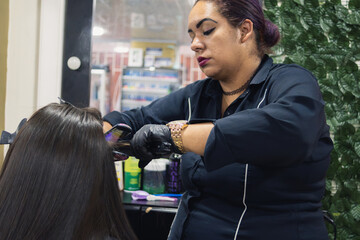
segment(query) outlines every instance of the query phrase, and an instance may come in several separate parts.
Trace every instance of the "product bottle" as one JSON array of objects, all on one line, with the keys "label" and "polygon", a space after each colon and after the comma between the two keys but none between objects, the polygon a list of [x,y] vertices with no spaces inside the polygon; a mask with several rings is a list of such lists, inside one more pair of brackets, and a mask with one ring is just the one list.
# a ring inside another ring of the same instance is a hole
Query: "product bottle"
[{"label": "product bottle", "polygon": [[124,188],[123,170],[123,162],[121,161],[115,161],[115,166],[116,172],[118,183],[119,190],[123,190]]},{"label": "product bottle", "polygon": [[166,167],[166,192],[169,193],[183,193],[182,184],[180,173],[180,165],[181,155],[177,154],[172,154],[169,160],[170,160]]},{"label": "product bottle", "polygon": [[154,159],[144,168],[143,175],[143,190],[151,194],[160,194],[165,192],[165,175],[167,162],[170,161],[167,159]]},{"label": "product bottle", "polygon": [[134,157],[129,157],[126,161],[125,159],[124,168],[125,175],[124,177],[125,181],[124,188],[126,190],[132,191],[139,190],[141,185],[141,168],[138,167],[138,164],[139,160]]}]

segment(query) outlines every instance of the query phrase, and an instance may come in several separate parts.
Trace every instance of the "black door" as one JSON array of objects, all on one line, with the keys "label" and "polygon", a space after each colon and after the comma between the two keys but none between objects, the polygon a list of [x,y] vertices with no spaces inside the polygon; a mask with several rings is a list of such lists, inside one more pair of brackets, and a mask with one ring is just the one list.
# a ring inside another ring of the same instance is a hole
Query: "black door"
[{"label": "black door", "polygon": [[65,10],[64,48],[63,57],[62,84],[61,95],[63,99],[75,105],[75,106],[84,107],[89,106],[90,84],[91,39],[93,7],[93,0],[67,0]]}]

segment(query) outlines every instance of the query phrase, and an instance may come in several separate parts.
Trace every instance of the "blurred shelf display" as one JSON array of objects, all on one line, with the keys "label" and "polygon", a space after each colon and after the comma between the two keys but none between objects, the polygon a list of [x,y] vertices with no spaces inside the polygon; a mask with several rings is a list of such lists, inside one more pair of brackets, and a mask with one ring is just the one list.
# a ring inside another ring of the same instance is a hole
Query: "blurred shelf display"
[{"label": "blurred shelf display", "polygon": [[90,97],[90,107],[92,107],[96,108],[104,115],[108,113],[110,109],[110,104],[109,87],[110,81],[109,66],[107,65],[93,65],[91,71]]},{"label": "blurred shelf display", "polygon": [[178,79],[173,77],[164,77],[160,76],[158,77],[154,77],[140,76],[140,79],[139,76],[123,76],[124,81],[125,80],[129,80],[133,81],[142,82],[154,81],[162,83],[177,83],[178,81]]},{"label": "blurred shelf display", "polygon": [[179,70],[166,68],[154,68],[132,67],[128,67],[123,70],[123,74],[119,77],[121,77],[121,111],[124,111],[145,106],[151,103],[151,102],[168,94],[175,90],[179,89],[181,85],[181,73]]},{"label": "blurred shelf display", "polygon": [[147,94],[153,94],[164,95],[168,94],[168,90],[164,89],[145,88],[143,89],[131,89],[125,88],[124,90],[123,88],[123,93],[132,93],[139,92]]}]

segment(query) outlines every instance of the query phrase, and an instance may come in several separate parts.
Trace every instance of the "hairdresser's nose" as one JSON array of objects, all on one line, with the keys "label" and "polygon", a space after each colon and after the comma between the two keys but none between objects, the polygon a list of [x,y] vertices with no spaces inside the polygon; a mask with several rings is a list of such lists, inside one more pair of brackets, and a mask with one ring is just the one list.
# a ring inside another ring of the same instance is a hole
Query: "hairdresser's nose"
[{"label": "hairdresser's nose", "polygon": [[192,40],[191,47],[191,51],[192,49],[195,53],[196,52],[200,51],[204,49],[204,43],[197,37],[196,37]]}]

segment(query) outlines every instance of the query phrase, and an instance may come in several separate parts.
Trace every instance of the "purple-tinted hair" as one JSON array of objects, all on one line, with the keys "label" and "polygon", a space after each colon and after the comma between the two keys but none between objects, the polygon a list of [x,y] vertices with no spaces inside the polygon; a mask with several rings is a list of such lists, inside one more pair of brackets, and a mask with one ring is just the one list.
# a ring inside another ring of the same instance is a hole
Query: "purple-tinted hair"
[{"label": "purple-tinted hair", "polygon": [[248,19],[252,21],[254,29],[256,35],[256,39],[258,50],[261,56],[262,54],[270,52],[271,47],[275,46],[280,40],[280,35],[278,27],[269,20],[265,19],[263,11],[262,6],[259,0],[196,0],[195,5],[200,1],[214,2],[217,6],[220,14],[226,18],[232,26],[236,27],[244,21],[242,20]]}]

